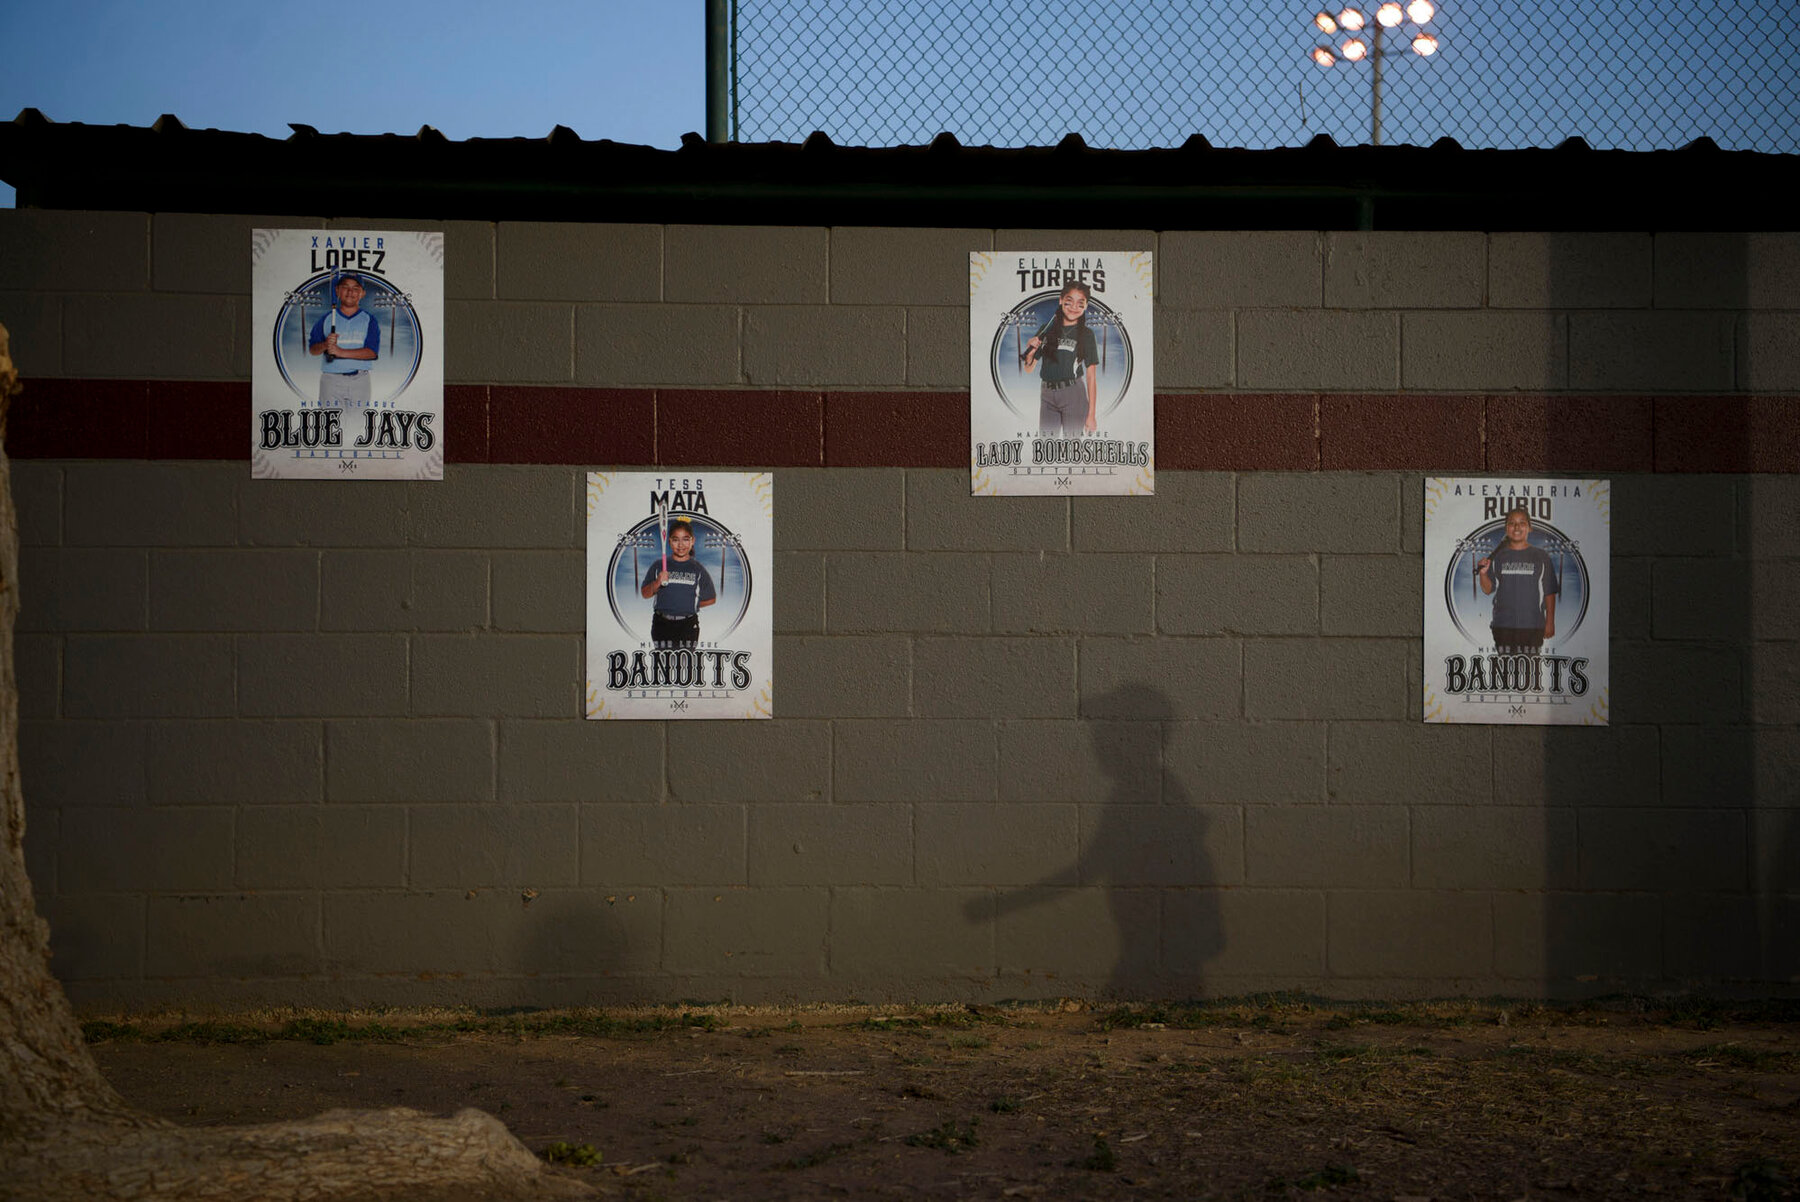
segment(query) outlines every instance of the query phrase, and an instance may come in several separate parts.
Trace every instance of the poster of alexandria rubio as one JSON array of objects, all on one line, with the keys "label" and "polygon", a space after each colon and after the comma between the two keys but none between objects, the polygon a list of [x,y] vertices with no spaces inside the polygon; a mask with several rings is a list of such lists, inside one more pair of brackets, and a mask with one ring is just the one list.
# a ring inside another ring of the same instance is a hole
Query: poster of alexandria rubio
[{"label": "poster of alexandria rubio", "polygon": [[1151,495],[1154,490],[1152,256],[1150,252],[1089,251],[979,252],[970,253],[971,488],[974,495]]},{"label": "poster of alexandria rubio", "polygon": [[1423,713],[1425,722],[1545,725],[1607,725],[1609,720],[1610,486],[1607,480],[1427,478],[1425,485]]},{"label": "poster of alexandria rubio", "polygon": [[650,473],[590,472],[587,477],[587,673],[585,712],[592,719],[772,718],[772,476],[766,473],[692,472],[671,469]]},{"label": "poster of alexandria rubio", "polygon": [[252,231],[252,476],[261,479],[442,479],[444,466],[443,387],[443,233],[256,229]]}]

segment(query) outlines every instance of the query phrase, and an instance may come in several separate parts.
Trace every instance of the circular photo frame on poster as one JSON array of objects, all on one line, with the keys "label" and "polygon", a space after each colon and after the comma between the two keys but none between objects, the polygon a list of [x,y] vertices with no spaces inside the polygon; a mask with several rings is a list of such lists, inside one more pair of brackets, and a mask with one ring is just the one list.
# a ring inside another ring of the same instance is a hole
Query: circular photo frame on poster
[{"label": "circular photo frame on poster", "polygon": [[[1481,591],[1475,568],[1478,561],[1490,556],[1506,542],[1505,516],[1484,522],[1458,541],[1444,575],[1444,597],[1446,609],[1462,636],[1478,648],[1492,643],[1490,630],[1494,598]],[[1556,565],[1559,584],[1557,611],[1558,638],[1563,641],[1573,636],[1586,616],[1591,590],[1589,571],[1578,542],[1544,519],[1533,518],[1528,544],[1547,553]]]},{"label": "circular photo frame on poster", "polygon": [[[702,611],[702,643],[719,643],[730,637],[747,615],[754,586],[751,564],[739,536],[713,517],[675,512],[668,519],[688,522],[695,534],[693,556],[712,578],[716,602]],[[659,571],[665,551],[662,518],[652,514],[619,536],[605,576],[609,607],[620,627],[640,642],[649,643],[654,601],[644,599],[641,592],[647,573]]]},{"label": "circular photo frame on poster", "polygon": [[[411,384],[421,365],[424,349],[419,317],[409,296],[384,277],[360,270],[354,273],[365,291],[359,307],[371,313],[380,324],[381,353],[371,372],[370,405],[381,406],[399,398]],[[336,304],[336,286],[343,273],[327,271],[312,276],[286,294],[272,330],[273,357],[287,386],[302,400],[311,403],[318,399],[320,358],[309,353],[310,335],[322,320],[328,319]]]},{"label": "circular photo frame on poster", "polygon": [[[1037,362],[1028,367],[1025,360],[1030,340],[1044,334],[1056,312],[1062,291],[1050,290],[1032,294],[1009,310],[1003,317],[992,340],[989,358],[994,387],[1008,409],[1031,429],[1036,428],[1040,412],[1040,382]],[[1094,335],[1099,360],[1090,368],[1097,371],[1096,414],[1102,424],[1127,395],[1135,364],[1130,334],[1119,314],[1096,296],[1090,295],[1084,319]]]}]

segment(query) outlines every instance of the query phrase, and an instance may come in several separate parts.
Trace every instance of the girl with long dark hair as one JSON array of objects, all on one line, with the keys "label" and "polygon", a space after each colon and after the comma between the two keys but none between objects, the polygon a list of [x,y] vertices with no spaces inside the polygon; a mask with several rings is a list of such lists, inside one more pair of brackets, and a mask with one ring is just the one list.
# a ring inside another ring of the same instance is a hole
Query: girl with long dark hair
[{"label": "girl with long dark hair", "polygon": [[1029,342],[1022,362],[1029,372],[1040,358],[1040,432],[1075,436],[1094,433],[1097,427],[1098,351],[1095,335],[1085,320],[1091,291],[1086,283],[1072,282],[1064,286],[1051,319]]}]

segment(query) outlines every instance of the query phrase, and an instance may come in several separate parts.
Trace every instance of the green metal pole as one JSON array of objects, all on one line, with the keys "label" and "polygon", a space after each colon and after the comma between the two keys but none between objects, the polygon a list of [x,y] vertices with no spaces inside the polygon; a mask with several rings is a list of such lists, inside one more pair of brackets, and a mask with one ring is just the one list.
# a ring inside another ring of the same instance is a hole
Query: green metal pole
[{"label": "green metal pole", "polygon": [[709,142],[722,143],[731,140],[730,122],[731,74],[731,0],[706,0],[706,137]]},{"label": "green metal pole", "polygon": [[1382,145],[1382,108],[1383,62],[1385,54],[1383,43],[1383,26],[1375,19],[1373,36],[1371,104],[1371,144],[1377,146]]}]

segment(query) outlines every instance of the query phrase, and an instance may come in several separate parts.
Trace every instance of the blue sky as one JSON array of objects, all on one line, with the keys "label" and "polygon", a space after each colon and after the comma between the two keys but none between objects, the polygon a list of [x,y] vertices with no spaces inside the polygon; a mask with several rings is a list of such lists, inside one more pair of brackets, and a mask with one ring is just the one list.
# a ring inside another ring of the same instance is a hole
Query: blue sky
[{"label": "blue sky", "polygon": [[[669,147],[705,125],[703,0],[395,0],[358,6],[179,0],[157,4],[116,0],[0,0],[0,120],[33,106],[54,120],[146,126],[168,111],[190,125],[287,136],[289,121],[331,132],[412,133],[427,123],[451,137],[544,135],[561,123],[583,136]],[[1098,146],[1178,145],[1194,131],[1223,146],[1299,145],[1321,132],[1351,144],[1369,137],[1369,64],[1320,70],[1309,61],[1317,0],[1235,5],[1226,0],[1136,0],[1115,10],[1084,0],[740,0],[742,133],[746,141],[799,140],[818,127],[843,144],[923,143],[947,127],[966,143],[1052,144],[1074,129]],[[1606,6],[1549,6],[1546,0],[1437,0],[1441,51],[1427,62],[1400,50],[1386,71],[1385,140],[1423,144],[1448,135],[1471,147],[1553,145],[1577,133],[1597,147],[1672,148],[1705,134],[1729,149],[1800,152],[1800,7],[1791,0],[1726,0],[1701,20],[1677,19],[1666,0],[1610,0]],[[1046,10],[1104,52],[1046,86],[1041,65],[1015,30]]]},{"label": "blue sky", "polygon": [[[546,135],[558,123],[584,136],[673,148],[684,132],[704,129],[704,6],[697,0],[513,0],[509,3],[396,0],[352,6],[186,0],[157,4],[78,0],[57,4],[0,1],[0,119],[9,120],[23,107],[36,107],[52,120],[147,126],[168,111],[188,125],[288,136],[287,122],[309,123],[324,132],[411,133],[427,123],[451,137]],[[13,204],[13,188],[3,187],[0,202]]]}]

